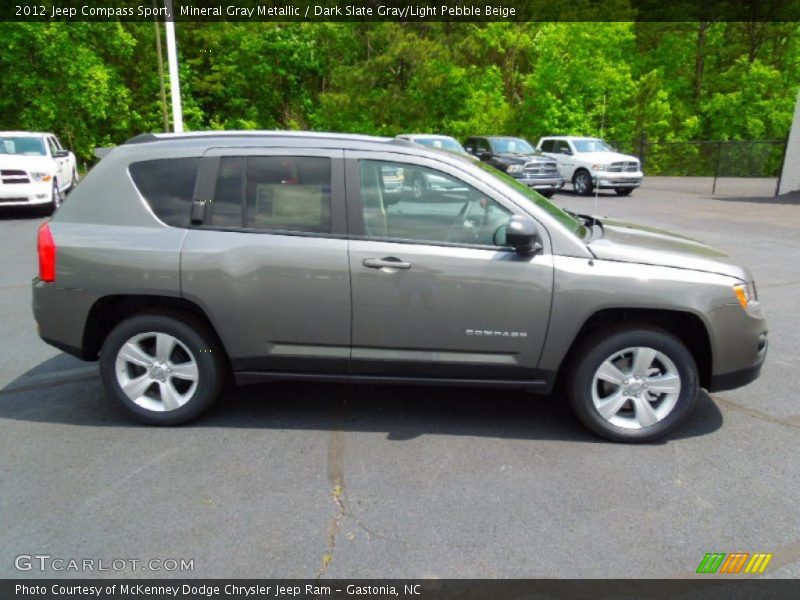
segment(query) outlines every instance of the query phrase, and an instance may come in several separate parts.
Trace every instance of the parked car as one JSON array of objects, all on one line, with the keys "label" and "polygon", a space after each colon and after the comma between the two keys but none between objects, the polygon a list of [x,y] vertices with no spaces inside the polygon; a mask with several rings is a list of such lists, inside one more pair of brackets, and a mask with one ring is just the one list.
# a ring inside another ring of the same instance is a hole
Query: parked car
[{"label": "parked car", "polygon": [[618,153],[601,139],[588,137],[558,136],[543,137],[538,144],[538,150],[557,161],[559,170],[565,181],[570,181],[576,193],[583,195],[591,195],[595,189],[613,189],[615,193],[621,196],[630,195],[634,189],[641,185],[643,176],[639,159],[635,157]]},{"label": "parked car", "polygon": [[457,154],[461,154],[471,159],[476,159],[472,155],[467,152],[462,144],[456,139],[450,136],[429,134],[399,134],[397,138],[422,145],[431,148],[449,151]]},{"label": "parked car", "polygon": [[504,172],[547,197],[551,197],[554,193],[562,188],[564,183],[563,179],[559,173],[556,161],[537,152],[526,140],[519,138],[499,136],[490,136],[486,137],[470,137],[465,144],[466,150],[482,161]]},{"label": "parked car", "polygon": [[53,212],[61,203],[65,193],[77,184],[78,180],[76,159],[73,153],[63,148],[57,137],[50,133],[16,132],[0,132],[0,206],[42,206]]},{"label": "parked car", "polygon": [[[33,284],[33,312],[43,340],[85,360],[98,360],[107,393],[135,417],[152,424],[178,424],[199,416],[216,399],[228,374],[239,384],[285,380],[423,384],[515,388],[548,394],[560,378],[577,416],[592,430],[613,440],[646,441],[669,432],[692,411],[700,385],[713,392],[745,385],[758,376],[767,351],[767,326],[750,273],[707,245],[665,232],[565,212],[516,179],[485,165],[396,140],[335,134],[272,131],[142,135],[112,150],[93,169],[38,235],[39,273]],[[449,191],[431,192],[426,202],[385,205],[384,180],[409,167],[454,182]]]}]

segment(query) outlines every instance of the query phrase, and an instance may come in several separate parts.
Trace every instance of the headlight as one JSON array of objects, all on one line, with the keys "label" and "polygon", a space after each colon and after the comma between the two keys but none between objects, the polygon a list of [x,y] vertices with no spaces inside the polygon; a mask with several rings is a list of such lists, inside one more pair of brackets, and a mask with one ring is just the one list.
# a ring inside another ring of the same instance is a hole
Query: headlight
[{"label": "headlight", "polygon": [[29,175],[37,182],[49,182],[52,178],[50,174],[46,172],[29,172]]},{"label": "headlight", "polygon": [[592,170],[596,172],[602,171],[606,171],[608,169],[608,165],[606,164],[596,164],[592,166]]},{"label": "headlight", "polygon": [[751,281],[746,283],[734,285],[733,288],[734,293],[743,309],[747,309],[752,304],[758,301],[756,287],[754,281]]},{"label": "headlight", "polygon": [[520,164],[517,164],[513,165],[509,165],[507,169],[507,173],[513,174],[517,174],[522,173],[524,169],[524,165]]}]

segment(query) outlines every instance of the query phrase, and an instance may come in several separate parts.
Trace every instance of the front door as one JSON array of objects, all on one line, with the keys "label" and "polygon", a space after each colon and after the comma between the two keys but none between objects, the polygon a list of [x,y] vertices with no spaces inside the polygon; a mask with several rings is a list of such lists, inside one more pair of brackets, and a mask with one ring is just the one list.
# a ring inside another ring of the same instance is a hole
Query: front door
[{"label": "front door", "polygon": [[[547,239],[544,253],[525,257],[495,243],[495,231],[521,210],[476,178],[442,162],[388,153],[346,153],[353,316],[352,374],[441,379],[532,381],[539,379],[537,368],[547,329],[552,294],[553,268]],[[423,176],[428,183],[421,199],[409,194],[403,181]]]},{"label": "front door", "polygon": [[189,229],[182,249],[181,280],[183,295],[201,305],[212,319],[227,349],[235,371],[310,372],[342,375],[347,373],[350,348],[350,287],[345,218],[342,151],[284,148],[229,148],[209,150],[202,162],[195,200],[206,201],[204,219]]}]

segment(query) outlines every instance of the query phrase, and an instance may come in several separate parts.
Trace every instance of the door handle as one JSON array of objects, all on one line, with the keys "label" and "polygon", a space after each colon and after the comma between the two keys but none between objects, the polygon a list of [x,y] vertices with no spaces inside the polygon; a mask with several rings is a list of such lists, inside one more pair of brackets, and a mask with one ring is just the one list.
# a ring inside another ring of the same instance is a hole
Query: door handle
[{"label": "door handle", "polygon": [[400,259],[393,257],[386,257],[382,259],[371,258],[364,259],[363,264],[366,268],[381,269],[402,269],[407,270],[411,268],[411,263],[402,261]]}]

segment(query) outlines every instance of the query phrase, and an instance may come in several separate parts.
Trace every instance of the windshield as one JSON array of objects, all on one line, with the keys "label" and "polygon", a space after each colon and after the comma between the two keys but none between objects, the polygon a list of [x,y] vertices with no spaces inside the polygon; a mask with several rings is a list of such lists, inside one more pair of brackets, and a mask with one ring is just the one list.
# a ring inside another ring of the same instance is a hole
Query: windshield
[{"label": "windshield", "polygon": [[496,138],[490,140],[492,148],[495,153],[527,154],[531,154],[535,153],[534,148],[525,140],[517,138]]},{"label": "windshield", "polygon": [[465,154],[466,152],[462,145],[456,140],[452,138],[435,138],[431,137],[429,138],[414,138],[414,142],[418,143],[427,147],[447,150],[453,152]]},{"label": "windshield", "polygon": [[587,232],[585,227],[578,220],[538,193],[505,173],[483,162],[475,163],[475,165],[497,178],[521,194],[527,199],[543,209],[571,232],[582,239],[584,238]]},{"label": "windshield", "polygon": [[5,136],[0,138],[0,154],[24,155],[31,156],[46,156],[45,147],[42,138],[29,136]]},{"label": "windshield", "polygon": [[578,153],[595,152],[613,152],[614,150],[607,144],[601,140],[588,138],[590,139],[581,139],[573,140],[573,145]]}]

